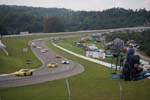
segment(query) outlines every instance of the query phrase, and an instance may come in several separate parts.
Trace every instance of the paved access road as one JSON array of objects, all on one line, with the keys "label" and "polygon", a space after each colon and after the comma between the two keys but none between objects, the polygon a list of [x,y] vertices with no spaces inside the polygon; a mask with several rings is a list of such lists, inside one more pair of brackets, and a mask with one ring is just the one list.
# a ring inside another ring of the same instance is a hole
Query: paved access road
[{"label": "paved access road", "polygon": [[[35,69],[32,76],[16,76],[12,74],[10,75],[4,76],[0,76],[0,86],[1,88],[10,87],[22,86],[27,85],[41,83],[43,82],[55,80],[68,77],[71,76],[76,75],[84,71],[84,68],[79,64],[70,60],[70,64],[61,64],[61,61],[65,58],[56,58],[56,56],[57,54],[44,45],[43,41],[48,40],[46,39],[37,39],[32,41],[36,46],[36,48],[35,48],[31,46],[31,48],[37,57],[42,61],[43,65],[39,68]],[[59,65],[58,66],[57,68],[49,68],[48,69],[47,64],[51,62],[55,62]],[[48,52],[42,53],[41,50],[44,49],[48,49]]]}]

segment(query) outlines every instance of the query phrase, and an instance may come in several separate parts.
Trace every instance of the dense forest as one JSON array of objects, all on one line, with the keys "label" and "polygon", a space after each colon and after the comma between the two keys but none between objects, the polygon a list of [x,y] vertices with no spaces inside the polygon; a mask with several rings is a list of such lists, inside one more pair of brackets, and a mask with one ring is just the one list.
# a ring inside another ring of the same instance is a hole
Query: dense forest
[{"label": "dense forest", "polygon": [[23,31],[34,32],[54,32],[67,31],[88,30],[102,29],[115,28],[125,27],[144,26],[150,26],[150,11],[143,9],[136,10],[134,11],[130,9],[117,8],[113,8],[102,11],[74,11],[69,9],[53,8],[37,8],[33,7],[17,6],[13,6],[1,5],[0,8],[0,33],[1,35],[12,34],[20,34],[18,33]]},{"label": "dense forest", "polygon": [[129,33],[116,33],[109,35],[106,37],[107,41],[111,41],[115,39],[115,38],[119,38],[125,41],[132,40],[134,40],[139,46],[139,50],[144,52],[146,55],[150,57],[150,30],[145,31],[141,32],[137,33],[139,32]]}]

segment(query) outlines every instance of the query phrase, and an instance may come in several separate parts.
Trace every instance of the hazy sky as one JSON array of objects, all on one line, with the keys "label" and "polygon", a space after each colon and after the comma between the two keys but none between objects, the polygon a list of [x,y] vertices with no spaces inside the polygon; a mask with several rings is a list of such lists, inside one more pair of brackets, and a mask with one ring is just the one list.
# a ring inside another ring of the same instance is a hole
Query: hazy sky
[{"label": "hazy sky", "polygon": [[0,4],[13,5],[23,5],[28,6],[41,7],[45,7],[49,8],[52,7],[62,8],[66,8],[74,10],[84,10],[88,11],[93,10],[102,10],[114,7],[118,7],[134,9],[134,10],[137,9],[144,8],[148,10],[150,10],[150,0],[0,0]]}]

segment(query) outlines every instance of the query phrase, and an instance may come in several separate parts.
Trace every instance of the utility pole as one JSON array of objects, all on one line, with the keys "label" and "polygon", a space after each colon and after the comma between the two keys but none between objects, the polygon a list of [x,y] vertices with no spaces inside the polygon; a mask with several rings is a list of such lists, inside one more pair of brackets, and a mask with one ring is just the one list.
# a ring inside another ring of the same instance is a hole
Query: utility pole
[{"label": "utility pole", "polygon": [[71,96],[70,85],[68,79],[66,79],[66,82],[68,94],[68,100],[71,100]]},{"label": "utility pole", "polygon": [[119,77],[118,81],[120,94],[120,100],[124,100],[122,98],[122,89],[123,91],[121,84],[120,79]]}]

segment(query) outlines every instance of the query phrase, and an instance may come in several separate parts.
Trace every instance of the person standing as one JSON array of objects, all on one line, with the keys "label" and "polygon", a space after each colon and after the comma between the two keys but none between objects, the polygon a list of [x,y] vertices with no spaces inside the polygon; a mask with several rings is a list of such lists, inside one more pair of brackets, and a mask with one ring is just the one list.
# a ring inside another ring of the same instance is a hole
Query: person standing
[{"label": "person standing", "polygon": [[135,56],[134,53],[135,55],[135,50],[133,44],[131,44],[130,42],[129,47],[127,51],[127,62],[129,63],[130,67],[131,71],[130,69],[131,79],[134,80],[136,76],[135,64],[134,60],[137,59],[138,59],[139,56]]},{"label": "person standing", "polygon": [[129,47],[127,51],[127,56],[134,55],[135,54],[135,50],[133,46],[133,44],[129,44]]}]

